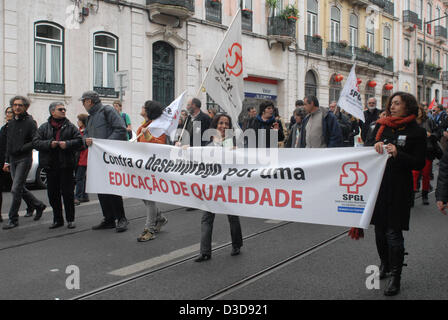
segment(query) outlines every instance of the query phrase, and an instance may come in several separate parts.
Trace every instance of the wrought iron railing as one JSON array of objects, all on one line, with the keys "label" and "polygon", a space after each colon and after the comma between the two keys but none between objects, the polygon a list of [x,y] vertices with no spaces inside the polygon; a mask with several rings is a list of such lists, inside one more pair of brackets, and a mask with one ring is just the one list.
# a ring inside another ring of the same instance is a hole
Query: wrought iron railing
[{"label": "wrought iron railing", "polygon": [[444,71],[442,72],[442,76],[441,78],[443,82],[448,82],[448,71]]},{"label": "wrought iron railing", "polygon": [[268,21],[268,35],[275,35],[282,36],[295,37],[295,33],[296,27],[295,20],[284,19],[283,17],[270,17]]},{"label": "wrought iron railing", "polygon": [[436,37],[440,37],[446,39],[447,39],[447,29],[445,27],[441,26],[435,26],[434,30],[435,34]]},{"label": "wrought iron railing", "polygon": [[187,9],[190,11],[194,12],[195,10],[194,4],[194,0],[146,0],[146,4],[148,5],[153,4],[157,4],[170,5],[182,7]]},{"label": "wrought iron railing", "polygon": [[385,6],[385,0],[368,0],[372,3],[380,7],[380,8],[384,8]]},{"label": "wrought iron railing", "polygon": [[252,11],[248,10],[242,10],[242,30],[251,31],[252,31],[252,18],[253,14]]},{"label": "wrought iron railing", "polygon": [[412,11],[408,10],[404,10],[403,13],[403,22],[405,23],[409,23],[417,25],[417,26],[421,31],[422,27],[422,21],[423,20],[419,19],[418,14]]},{"label": "wrought iron railing", "polygon": [[65,84],[54,83],[36,82],[34,84],[34,91],[37,93],[45,93],[60,94],[64,94],[65,92]]},{"label": "wrought iron railing", "polygon": [[305,35],[305,50],[309,52],[317,54],[322,55],[322,39],[317,37],[313,37],[311,36]]},{"label": "wrought iron railing", "polygon": [[[440,73],[441,69],[438,67],[427,64],[425,64],[424,67],[424,73],[426,77],[434,78],[435,79],[439,79],[440,77]],[[417,63],[417,74],[420,75],[418,76],[423,75],[423,62],[419,61]]]},{"label": "wrought iron railing", "polygon": [[206,0],[205,9],[206,7],[206,20],[215,22],[220,23],[222,23],[222,5],[221,1],[217,0]]},{"label": "wrought iron railing", "polygon": [[351,47],[342,45],[342,44],[335,42],[328,42],[327,51],[326,49],[327,56],[336,56],[348,59],[351,59],[353,55],[351,49]]},{"label": "wrought iron railing", "polygon": [[394,3],[390,1],[386,0],[384,0],[385,4],[384,11],[389,14],[393,16],[394,16]]},{"label": "wrought iron railing", "polygon": [[394,62],[393,58],[385,58],[385,64],[384,69],[391,72],[394,72]]}]

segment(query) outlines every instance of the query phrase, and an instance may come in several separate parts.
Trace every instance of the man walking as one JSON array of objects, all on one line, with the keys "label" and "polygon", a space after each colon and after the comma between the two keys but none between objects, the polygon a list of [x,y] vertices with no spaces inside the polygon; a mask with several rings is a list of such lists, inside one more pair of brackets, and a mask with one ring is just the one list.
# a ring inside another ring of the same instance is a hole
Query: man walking
[{"label": "man walking", "polygon": [[306,97],[304,101],[305,107],[304,107],[308,114],[302,123],[302,128],[300,140],[300,148],[319,148],[342,147],[343,145],[342,134],[341,129],[334,114],[327,109],[319,106],[319,102],[316,97],[311,95]]},{"label": "man walking", "polygon": [[39,150],[39,165],[47,171],[47,193],[50,204],[53,209],[53,224],[49,227],[52,229],[60,227],[64,225],[64,220],[62,212],[62,208],[61,195],[63,200],[67,224],[68,229],[75,228],[74,220],[75,216],[74,197],[74,183],[73,176],[76,163],[76,151],[82,146],[82,139],[78,130],[66,117],[66,108],[62,102],[52,102],[49,107],[50,117],[47,122],[41,125],[34,136],[33,143],[34,148]]},{"label": "man walking", "polygon": [[372,122],[376,121],[379,117],[381,111],[377,109],[377,102],[376,98],[372,97],[368,99],[367,104],[367,109],[364,113],[365,122],[360,121],[361,125],[361,137],[364,143],[366,141],[368,132],[369,132],[370,126]]},{"label": "man walking", "polygon": [[33,194],[25,188],[26,179],[32,164],[32,140],[37,128],[36,121],[27,113],[30,103],[28,99],[22,96],[15,96],[10,100],[10,104],[13,109],[14,115],[14,119],[9,122],[8,126],[6,148],[6,156],[3,171],[10,171],[13,181],[11,190],[12,196],[12,201],[9,213],[9,222],[2,227],[6,230],[14,228],[18,226],[18,211],[20,207],[22,196],[29,208],[36,208],[36,215],[34,219],[36,221],[40,219],[46,207],[44,203],[35,198]]},{"label": "man walking", "polygon": [[187,110],[190,116],[187,118],[186,131],[190,134],[189,141],[189,146],[203,146],[207,145],[210,141],[202,141],[202,137],[204,132],[209,128],[211,123],[211,119],[208,115],[201,111],[201,102],[198,98],[193,98],[188,101],[187,106]]},{"label": "man walking", "polygon": [[[83,93],[81,100],[85,109],[89,114],[85,131],[85,144],[90,147],[93,143],[93,138],[127,141],[127,133],[124,121],[112,106],[103,105],[98,94],[94,91],[87,91]],[[125,216],[125,214],[122,197],[117,195],[103,194],[98,194],[98,198],[102,209],[104,219],[100,224],[93,227],[93,230],[116,228],[116,232],[122,232],[126,230],[129,223]]]}]

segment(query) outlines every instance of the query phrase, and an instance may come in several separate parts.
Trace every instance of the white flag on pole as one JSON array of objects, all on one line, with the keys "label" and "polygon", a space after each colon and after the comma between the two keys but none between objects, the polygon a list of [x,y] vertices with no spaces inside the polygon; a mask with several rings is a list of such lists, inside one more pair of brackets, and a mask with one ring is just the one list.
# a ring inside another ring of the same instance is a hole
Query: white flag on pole
[{"label": "white flag on pole", "polygon": [[163,134],[167,134],[173,141],[174,139],[175,133],[178,126],[178,121],[182,107],[184,104],[185,97],[187,91],[184,91],[181,95],[168,106],[164,110],[163,114],[158,118],[153,121],[149,126],[149,130],[151,134],[155,137],[159,137]]},{"label": "white flag on pole", "polygon": [[339,98],[338,105],[347,112],[364,122],[365,121],[362,103],[361,96],[357,82],[357,78],[355,73],[355,69],[356,63],[352,68],[348,78]]},{"label": "white flag on pole", "polygon": [[210,65],[201,87],[205,88],[209,96],[226,112],[232,117],[234,127],[239,128],[238,123],[238,117],[242,109],[242,103],[244,99],[243,61],[242,50],[241,10],[239,10],[232,22],[215,56]]}]

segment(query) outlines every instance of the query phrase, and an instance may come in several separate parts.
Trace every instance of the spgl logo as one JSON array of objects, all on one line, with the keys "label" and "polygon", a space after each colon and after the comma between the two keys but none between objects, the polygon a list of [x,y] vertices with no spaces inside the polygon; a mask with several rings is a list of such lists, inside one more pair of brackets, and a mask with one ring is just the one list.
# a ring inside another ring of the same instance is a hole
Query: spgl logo
[{"label": "spgl logo", "polygon": [[359,188],[363,186],[367,183],[368,179],[367,174],[363,170],[359,168],[359,162],[346,162],[342,167],[342,173],[340,177],[340,186],[346,187],[348,195],[352,199],[343,199],[346,200],[353,200],[358,201],[361,199],[355,199],[355,195],[359,195]]}]

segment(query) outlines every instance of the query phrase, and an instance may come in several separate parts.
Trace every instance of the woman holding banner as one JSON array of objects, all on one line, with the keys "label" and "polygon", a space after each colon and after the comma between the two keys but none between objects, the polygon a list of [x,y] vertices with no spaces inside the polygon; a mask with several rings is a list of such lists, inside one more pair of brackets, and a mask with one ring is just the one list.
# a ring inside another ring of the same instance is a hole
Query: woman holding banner
[{"label": "woman holding banner", "polygon": [[[232,148],[236,145],[233,137],[226,136],[226,130],[232,130],[232,125],[231,118],[226,114],[219,114],[214,117],[210,129],[217,129],[217,136],[212,137],[212,141],[207,146],[222,147],[228,147]],[[211,249],[213,225],[215,214],[210,212],[205,211],[201,220],[201,234],[200,255],[193,261],[198,262],[202,262],[211,259]],[[231,256],[235,256],[240,253],[240,249],[243,244],[243,242],[240,221],[238,216],[228,215],[228,220],[230,225],[230,229],[232,242],[232,247]]]},{"label": "woman holding banner", "polygon": [[[392,296],[399,293],[402,268],[405,254],[403,230],[409,230],[410,211],[413,194],[413,181],[412,170],[420,170],[425,166],[426,144],[426,131],[417,124],[416,119],[418,115],[418,103],[413,95],[403,92],[396,92],[390,98],[386,107],[386,117],[378,119],[371,138],[366,141],[366,146],[374,146],[376,151],[381,154],[385,151],[391,156],[387,162],[371,222],[375,227],[376,246],[381,260],[380,273],[380,279],[385,278],[390,270],[391,279],[383,293],[387,296]],[[357,238],[362,230],[353,228],[349,234],[353,238]]]},{"label": "woman holding banner", "polygon": [[[154,120],[161,116],[163,112],[163,107],[159,102],[149,100],[145,102],[140,114],[145,120],[143,124],[137,129],[137,142],[165,144],[166,140],[166,135],[164,134],[157,138],[151,135],[148,127],[152,122]],[[157,207],[156,202],[149,200],[143,200],[147,211],[147,215],[145,227],[141,235],[137,239],[138,242],[145,242],[156,238],[155,233],[159,232],[162,226],[163,226],[169,221],[166,217],[161,215],[160,211]]]}]

